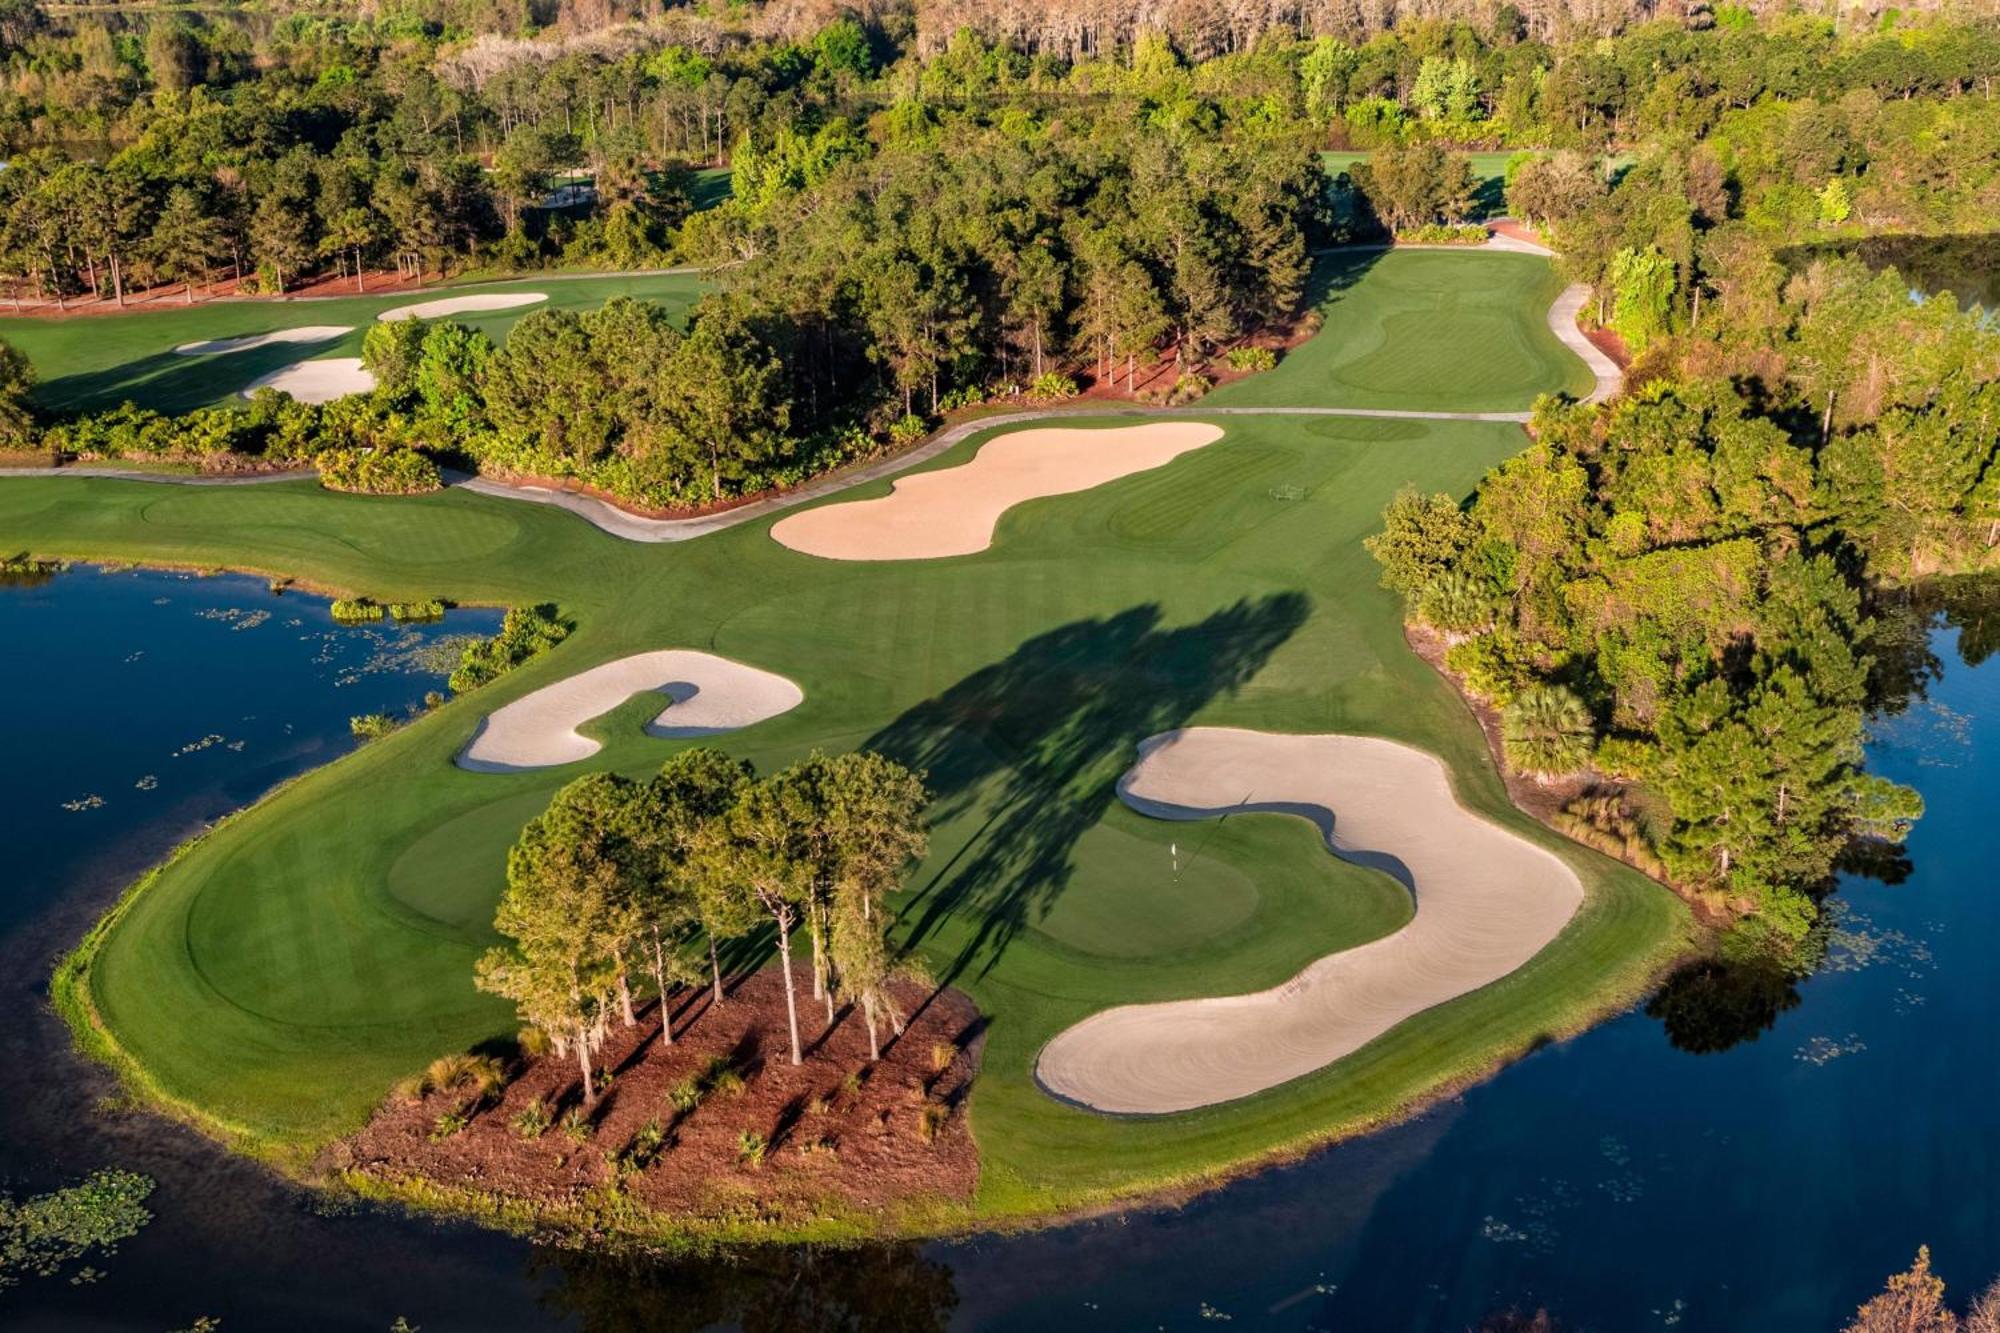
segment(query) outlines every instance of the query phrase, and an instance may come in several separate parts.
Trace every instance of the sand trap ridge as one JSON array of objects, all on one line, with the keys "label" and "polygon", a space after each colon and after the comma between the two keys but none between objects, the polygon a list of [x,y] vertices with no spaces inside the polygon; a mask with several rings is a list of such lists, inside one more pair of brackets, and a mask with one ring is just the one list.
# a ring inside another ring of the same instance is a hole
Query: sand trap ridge
[{"label": "sand trap ridge", "polygon": [[633,655],[597,666],[544,687],[490,713],[456,760],[460,767],[479,772],[510,772],[575,762],[599,751],[600,743],[577,734],[576,727],[623,704],[635,694],[650,691],[666,694],[671,702],[646,728],[648,735],[666,738],[686,738],[736,730],[787,712],[804,700],[803,691],[785,677],[708,653],[689,650],[663,650]]},{"label": "sand trap ridge", "polygon": [[322,403],[351,394],[367,392],[375,388],[375,379],[359,358],[330,358],[297,362],[260,377],[239,392],[248,399],[258,389],[268,387],[287,393],[300,402]]},{"label": "sand trap ridge", "polygon": [[322,342],[337,338],[350,332],[352,326],[315,326],[309,325],[243,336],[183,343],[173,349],[176,354],[186,356],[231,354],[273,345]]},{"label": "sand trap ridge", "polygon": [[524,293],[494,293],[444,298],[396,307],[378,314],[377,321],[390,322],[411,318],[426,319],[456,314],[504,310],[546,301],[547,293],[528,292]]},{"label": "sand trap ridge", "polygon": [[1319,823],[1336,855],[1388,871],[1414,890],[1415,919],[1392,935],[1317,960],[1279,987],[1252,994],[1123,1006],[1097,1013],[1061,1032],[1042,1049],[1035,1072],[1044,1087],[1061,1098],[1110,1113],[1145,1114],[1185,1110],[1248,1096],[1327,1066],[1415,1014],[1496,981],[1526,963],[1559,934],[1583,900],[1581,881],[1559,857],[1459,806],[1441,760],[1414,748],[1379,739],[1336,735],[1284,735],[1204,726],[1162,734],[1141,743],[1138,761],[1119,782],[1119,794],[1132,808],[1161,819],[1200,819],[1258,810],[1300,814]]},{"label": "sand trap ridge", "polygon": [[1041,428],[1000,435],[986,443],[970,461],[956,467],[902,477],[887,497],[826,506],[787,517],[772,527],[771,535],[784,546],[809,554],[838,560],[901,560],[973,554],[989,548],[998,519],[1012,506],[1029,500],[1081,491],[1160,466],[1222,437],[1221,428],[1203,422],[1162,421],[1111,429]]}]

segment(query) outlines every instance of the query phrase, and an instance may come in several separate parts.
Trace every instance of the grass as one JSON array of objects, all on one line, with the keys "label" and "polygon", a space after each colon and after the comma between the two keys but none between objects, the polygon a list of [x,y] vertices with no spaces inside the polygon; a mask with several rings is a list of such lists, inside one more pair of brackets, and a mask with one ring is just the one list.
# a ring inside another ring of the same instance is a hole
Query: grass
[{"label": "grass", "polygon": [[1203,401],[1218,405],[1329,406],[1403,410],[1500,411],[1524,409],[1539,391],[1565,391],[1581,398],[1594,382],[1583,364],[1560,344],[1547,325],[1547,311],[1563,287],[1547,261],[1532,255],[1499,252],[1472,254],[1412,250],[1338,253],[1323,257],[1313,277],[1328,324],[1328,331],[1288,353],[1275,370],[1246,377],[1216,391]]},{"label": "grass", "polygon": [[[537,305],[456,317],[500,340],[522,315],[538,309],[593,309],[619,294],[661,302],[679,318],[705,290],[700,277],[690,273],[662,273],[635,277],[573,277],[553,273],[527,279],[432,287],[416,292],[287,301],[209,301],[190,306],[163,303],[125,313],[51,318],[27,317],[0,319],[0,336],[28,356],[38,376],[37,404],[53,412],[99,410],[127,400],[168,413],[233,400],[239,390],[263,375],[302,359],[358,356],[365,328],[383,311],[421,301],[485,291],[539,291],[550,299]],[[352,332],[324,343],[279,345],[223,355],[180,356],[171,349],[191,341],[241,336],[307,325],[346,325]]]},{"label": "grass", "polygon": [[[1220,416],[1226,438],[1158,470],[1009,512],[985,554],[884,566],[824,562],[778,547],[763,520],[677,547],[622,544],[560,511],[453,491],[410,499],[333,495],[301,482],[233,491],[59,478],[0,482],[0,544],[45,555],[149,560],[283,572],[379,600],[558,601],[579,625],[569,641],[509,676],[287,786],[190,848],[134,895],[66,971],[64,1009],[146,1095],[291,1164],[358,1124],[385,1089],[442,1054],[513,1032],[514,1014],[471,986],[512,835],[558,783],[596,766],[644,772],[677,747],[640,732],[642,709],[624,708],[598,728],[607,746],[589,762],[541,774],[469,775],[449,762],[488,709],[608,658],[667,645],[707,649],[791,676],[807,694],[799,709],[721,743],[767,767],[820,747],[876,746],[926,770],[935,793],[933,852],[906,889],[902,940],[934,974],[966,989],[991,1021],[969,1112],[983,1167],[974,1213],[926,1217],[925,1227],[1023,1217],[1202,1180],[1385,1118],[1628,999],[1687,936],[1686,911],[1650,881],[1550,834],[1511,808],[1466,708],[1403,644],[1397,607],[1359,544],[1402,483],[1461,493],[1523,442],[1513,425]],[[1569,858],[1588,886],[1588,904],[1558,943],[1513,977],[1413,1019],[1332,1068],[1243,1102],[1148,1121],[1099,1117],[1053,1102],[1032,1084],[1033,1054],[1061,1027],[1111,1003],[1248,990],[1280,982],[1312,958],[1395,930],[1411,909],[1391,880],[1328,857],[1304,821],[1268,814],[1190,826],[1144,820],[1117,803],[1111,785],[1144,735],[1193,722],[1388,735],[1443,755],[1469,804]],[[1438,303],[1496,280],[1495,256],[1444,256],[1445,268],[1380,265],[1334,296],[1328,333],[1294,360],[1337,364],[1318,345],[1368,339],[1352,313],[1410,301],[1411,283],[1429,273]],[[1169,872],[1168,841],[1181,842],[1181,879]],[[1546,386],[1523,379],[1509,407]],[[962,463],[977,439],[931,465]]]}]

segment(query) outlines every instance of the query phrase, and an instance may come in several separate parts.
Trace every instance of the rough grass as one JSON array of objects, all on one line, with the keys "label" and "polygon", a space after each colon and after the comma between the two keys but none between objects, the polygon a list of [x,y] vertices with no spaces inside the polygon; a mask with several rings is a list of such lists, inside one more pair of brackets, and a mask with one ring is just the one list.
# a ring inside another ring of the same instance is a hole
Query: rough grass
[{"label": "rough grass", "polygon": [[[1680,903],[1631,871],[1558,839],[1509,807],[1476,725],[1454,693],[1403,644],[1397,610],[1360,543],[1399,484],[1460,493],[1522,442],[1512,425],[1220,416],[1226,438],[1160,469],[1085,493],[1018,506],[979,556],[878,566],[820,561],[777,546],[761,521],[680,547],[621,544],[560,511],[452,491],[412,499],[329,495],[304,482],[230,491],[67,479],[0,481],[0,532],[12,549],[278,571],[374,598],[560,602],[580,627],[566,643],[501,681],[284,788],[166,866],[91,943],[73,973],[138,1090],[233,1133],[241,1145],[292,1161],[359,1122],[386,1088],[439,1056],[515,1030],[513,1014],[470,984],[513,832],[548,790],[591,766],[645,771],[677,747],[644,737],[630,708],[608,721],[598,757],[548,774],[470,775],[449,763],[485,711],[559,677],[639,649],[706,648],[792,677],[807,693],[804,705],[723,744],[768,766],[820,747],[877,746],[928,770],[937,798],[933,857],[912,876],[904,905],[905,942],[937,978],[965,987],[992,1021],[970,1111],[983,1171],[974,1217],[926,1218],[925,1227],[1020,1218],[1215,1178],[1248,1162],[1380,1121],[1630,997],[1686,936]],[[1063,1025],[1114,1002],[1248,990],[1280,982],[1313,957],[1394,930],[1410,908],[1391,881],[1325,855],[1304,822],[1275,815],[1171,826],[1125,812],[1110,787],[1145,734],[1192,723],[1380,734],[1427,748],[1450,762],[1467,803],[1570,857],[1589,888],[1588,905],[1556,944],[1515,976],[1414,1019],[1328,1070],[1243,1102],[1161,1119],[1107,1119],[1055,1103],[1032,1085],[1033,1054]],[[1184,871],[1173,880],[1168,842],[1179,842]],[[1338,306],[1327,337],[1348,341]],[[933,465],[963,462],[975,439]]]},{"label": "rough grass", "polygon": [[[426,287],[423,291],[281,302],[222,300],[183,306],[164,302],[123,313],[51,318],[27,317],[0,319],[0,337],[28,356],[38,376],[37,403],[48,411],[99,410],[129,400],[167,413],[234,399],[238,391],[262,375],[302,359],[358,356],[365,329],[380,312],[406,304],[485,291],[546,291],[549,301],[530,306],[454,317],[499,339],[523,315],[542,308],[594,309],[616,295],[659,301],[680,318],[705,289],[699,276],[688,273],[664,273],[638,277],[572,277],[554,274],[510,281]],[[307,325],[349,325],[353,332],[324,343],[280,345],[223,355],[180,356],[172,349],[190,341],[241,336]]]}]

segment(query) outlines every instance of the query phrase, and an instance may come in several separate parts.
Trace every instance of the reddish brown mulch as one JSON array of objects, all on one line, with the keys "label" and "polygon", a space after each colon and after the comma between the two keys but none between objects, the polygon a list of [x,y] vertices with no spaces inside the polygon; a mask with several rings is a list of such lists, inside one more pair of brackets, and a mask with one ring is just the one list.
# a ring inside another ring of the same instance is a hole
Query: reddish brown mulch
[{"label": "reddish brown mulch", "polygon": [[[537,1205],[572,1205],[614,1178],[613,1160],[630,1153],[643,1127],[655,1121],[666,1137],[653,1160],[626,1176],[624,1194],[683,1223],[745,1219],[805,1221],[831,1212],[878,1214],[903,1202],[969,1198],[978,1178],[976,1154],[963,1105],[978,1064],[983,1020],[963,992],[897,985],[894,994],[910,1020],[900,1039],[883,1027],[883,1059],[871,1065],[860,1012],[840,1009],[832,1029],[824,1029],[825,1006],[811,998],[809,970],[796,968],[804,1062],[790,1065],[782,975],[773,966],[735,981],[718,1008],[706,988],[677,996],[674,1045],[661,1046],[656,1006],[647,1008],[634,1028],[615,1027],[598,1060],[616,1076],[591,1117],[588,1138],[578,1144],[562,1126],[563,1115],[580,1105],[580,1078],[574,1060],[543,1055],[514,1070],[499,1103],[475,1112],[464,1130],[433,1140],[437,1119],[467,1101],[469,1092],[434,1092],[414,1102],[393,1095],[360,1133],[328,1150],[321,1166],[395,1180],[412,1177]],[[668,1092],[721,1058],[743,1078],[741,1091],[710,1090],[690,1114],[677,1111]],[[538,1098],[556,1123],[537,1138],[524,1138],[509,1122]],[[745,1131],[763,1135],[769,1145],[761,1165],[749,1165],[738,1142]],[[921,1128],[927,1108],[938,1121],[929,1139]]]},{"label": "reddish brown mulch", "polygon": [[1633,358],[1622,337],[1612,330],[1603,327],[1585,328],[1579,326],[1585,338],[1616,363],[1622,369],[1630,369]]},{"label": "reddish brown mulch", "polygon": [[[694,506],[664,507],[649,506],[573,478],[551,478],[499,469],[488,469],[477,474],[483,479],[508,485],[525,486],[580,495],[598,500],[624,513],[643,518],[675,520],[711,516],[785,494],[785,487],[772,487]],[[837,468],[809,479],[817,482],[842,470]],[[842,468],[878,460],[869,458],[842,465]]]},{"label": "reddish brown mulch", "polygon": [[[280,302],[309,298],[388,294],[420,290],[415,280],[387,271],[366,271],[362,277],[362,290],[357,292],[354,277],[321,277],[303,285],[295,285],[282,294],[248,294],[240,292],[241,280],[227,277],[196,285],[194,306],[217,302]],[[144,289],[128,289],[123,307],[111,296],[108,284],[101,300],[86,294],[67,298],[64,305],[23,295],[18,302],[10,298],[0,301],[0,315],[60,319],[122,314],[145,310],[187,307],[186,288],[181,282]],[[439,285],[444,279],[433,273],[427,275],[422,291]]]}]

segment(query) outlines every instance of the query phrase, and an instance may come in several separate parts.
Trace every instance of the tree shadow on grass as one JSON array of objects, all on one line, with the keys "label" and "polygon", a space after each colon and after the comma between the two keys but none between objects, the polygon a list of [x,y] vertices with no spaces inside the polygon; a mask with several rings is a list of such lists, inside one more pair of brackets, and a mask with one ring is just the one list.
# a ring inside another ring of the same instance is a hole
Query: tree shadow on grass
[{"label": "tree shadow on grass", "polygon": [[263,376],[300,361],[330,355],[335,344],[350,336],[346,333],[307,343],[279,343],[227,354],[181,355],[170,348],[115,365],[53,377],[38,386],[33,397],[47,410],[91,412],[108,409],[128,400],[162,413],[177,414],[208,405],[247,386]]},{"label": "tree shadow on grass", "polygon": [[941,981],[949,984],[969,968],[988,971],[1022,930],[1045,914],[1070,881],[1074,847],[1116,799],[1115,785],[1145,737],[1186,724],[1204,706],[1243,687],[1303,622],[1310,608],[1305,595],[1289,592],[1231,605],[1194,624],[1163,628],[1158,605],[1140,605],[1106,618],[1077,621],[1039,636],[891,722],[864,746],[925,772],[935,799],[930,815],[934,827],[979,811],[984,818],[965,844],[921,884],[903,917],[911,923],[903,947],[915,947],[954,919],[969,922],[969,933]]}]

